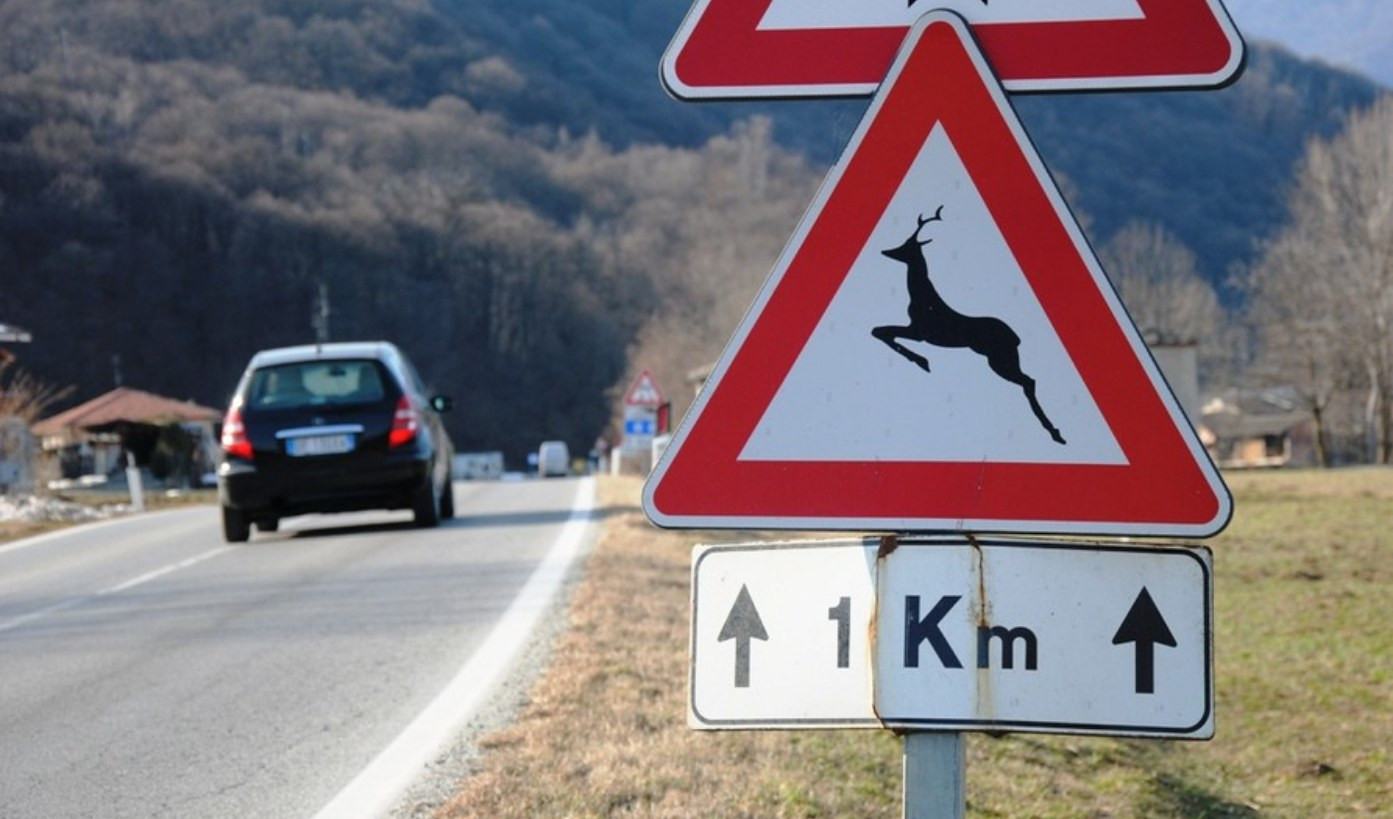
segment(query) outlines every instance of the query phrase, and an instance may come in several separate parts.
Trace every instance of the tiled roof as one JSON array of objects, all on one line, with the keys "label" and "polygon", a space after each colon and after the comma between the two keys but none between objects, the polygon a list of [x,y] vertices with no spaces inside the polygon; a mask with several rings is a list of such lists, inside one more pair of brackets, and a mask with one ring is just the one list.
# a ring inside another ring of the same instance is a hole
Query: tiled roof
[{"label": "tiled roof", "polygon": [[110,392],[34,424],[31,430],[37,435],[54,435],[68,428],[90,429],[100,427],[123,421],[137,423],[162,423],[188,421],[219,421],[223,415],[221,411],[191,402],[172,399],[129,387],[118,387]]}]

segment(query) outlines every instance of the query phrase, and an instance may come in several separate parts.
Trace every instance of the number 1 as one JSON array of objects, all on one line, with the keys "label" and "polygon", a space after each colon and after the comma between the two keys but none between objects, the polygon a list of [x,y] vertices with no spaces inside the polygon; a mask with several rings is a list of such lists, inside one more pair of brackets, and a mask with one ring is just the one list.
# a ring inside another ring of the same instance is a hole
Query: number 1
[{"label": "number 1", "polygon": [[828,609],[828,619],[838,623],[837,668],[849,668],[851,612],[849,597],[841,597],[838,604]]}]

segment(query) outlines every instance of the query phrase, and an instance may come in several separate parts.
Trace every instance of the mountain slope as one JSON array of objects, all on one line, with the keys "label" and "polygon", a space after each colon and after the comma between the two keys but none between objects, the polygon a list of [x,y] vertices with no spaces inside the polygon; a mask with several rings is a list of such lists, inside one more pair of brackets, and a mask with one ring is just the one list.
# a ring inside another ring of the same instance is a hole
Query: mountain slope
[{"label": "mountain slope", "polygon": [[[1232,265],[1251,260],[1256,238],[1270,234],[1284,217],[1283,191],[1308,138],[1337,131],[1347,110],[1370,103],[1379,89],[1370,80],[1320,64],[1301,61],[1278,47],[1251,45],[1246,73],[1235,85],[1222,91],[1025,96],[1015,98],[1024,122],[1051,169],[1069,180],[1078,200],[1072,204],[1092,217],[1093,241],[1103,243],[1128,220],[1162,223],[1197,253],[1205,276],[1217,284],[1224,282]],[[687,7],[685,0],[649,4],[622,0],[582,4],[535,0],[499,5],[480,0],[442,0],[441,9],[488,48],[490,56],[511,66],[527,79],[511,96],[500,94],[482,103],[518,123],[560,122],[573,130],[593,129],[619,146],[656,137],[667,143],[694,145],[741,117],[764,113],[774,121],[777,141],[826,162],[833,160],[864,111],[866,101],[824,101],[683,103],[663,97],[657,86],[656,63]],[[532,100],[568,98],[569,103],[534,107]]]},{"label": "mountain slope", "polygon": [[[200,0],[115,0],[69,4],[31,0],[0,2],[0,40],[9,43],[9,63],[20,68],[61,50],[69,62],[88,49],[142,63],[190,61],[234,69],[252,83],[345,93],[397,107],[422,107],[441,95],[459,96],[479,110],[500,115],[509,128],[576,135],[594,132],[614,147],[650,143],[694,147],[729,129],[734,121],[763,114],[774,120],[776,141],[822,162],[832,162],[864,110],[865,100],[836,101],[680,103],[665,96],[656,75],[660,55],[688,8],[687,0],[600,0],[584,3],[538,0],[497,3],[487,0],[321,0],[312,4],[259,0],[210,6]],[[1022,118],[1052,170],[1071,181],[1078,208],[1094,217],[1094,240],[1101,243],[1132,218],[1159,222],[1195,250],[1209,279],[1220,283],[1231,266],[1251,259],[1253,239],[1270,234],[1283,215],[1284,187],[1308,137],[1334,133],[1348,108],[1367,105],[1379,90],[1372,81],[1259,44],[1251,45],[1247,72],[1234,86],[1218,92],[1128,93],[1018,97]]]}]

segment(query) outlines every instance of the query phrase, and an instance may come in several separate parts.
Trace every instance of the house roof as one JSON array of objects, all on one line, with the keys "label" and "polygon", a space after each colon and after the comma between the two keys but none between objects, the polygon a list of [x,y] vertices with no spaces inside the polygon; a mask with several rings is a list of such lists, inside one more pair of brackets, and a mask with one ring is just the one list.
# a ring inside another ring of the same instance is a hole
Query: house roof
[{"label": "house roof", "polygon": [[0,322],[0,341],[12,342],[27,343],[32,341],[32,335],[27,331],[22,328],[2,322]]},{"label": "house roof", "polygon": [[1245,415],[1224,413],[1206,414],[1201,422],[1220,438],[1248,438],[1282,434],[1312,420],[1311,414],[1306,412],[1288,412]]},{"label": "house roof", "polygon": [[219,410],[184,401],[169,398],[129,387],[119,387],[109,392],[34,424],[32,430],[37,436],[54,435],[68,428],[93,429],[121,422],[138,423],[161,423],[191,421],[215,422],[222,418],[223,413]]}]

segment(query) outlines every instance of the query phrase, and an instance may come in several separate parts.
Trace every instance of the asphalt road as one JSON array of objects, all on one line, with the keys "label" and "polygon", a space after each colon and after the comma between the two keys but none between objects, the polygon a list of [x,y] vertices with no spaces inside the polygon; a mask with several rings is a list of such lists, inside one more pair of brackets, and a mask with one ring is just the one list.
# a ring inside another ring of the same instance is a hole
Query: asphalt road
[{"label": "asphalt road", "polygon": [[381,812],[484,697],[546,604],[545,598],[592,535],[587,513],[572,511],[590,495],[588,480],[456,483],[457,519],[435,530],[415,529],[407,512],[289,518],[277,534],[255,533],[249,544],[223,544],[216,509],[209,507],[149,514],[0,546],[0,813],[6,817],[289,817],[373,815]]}]

